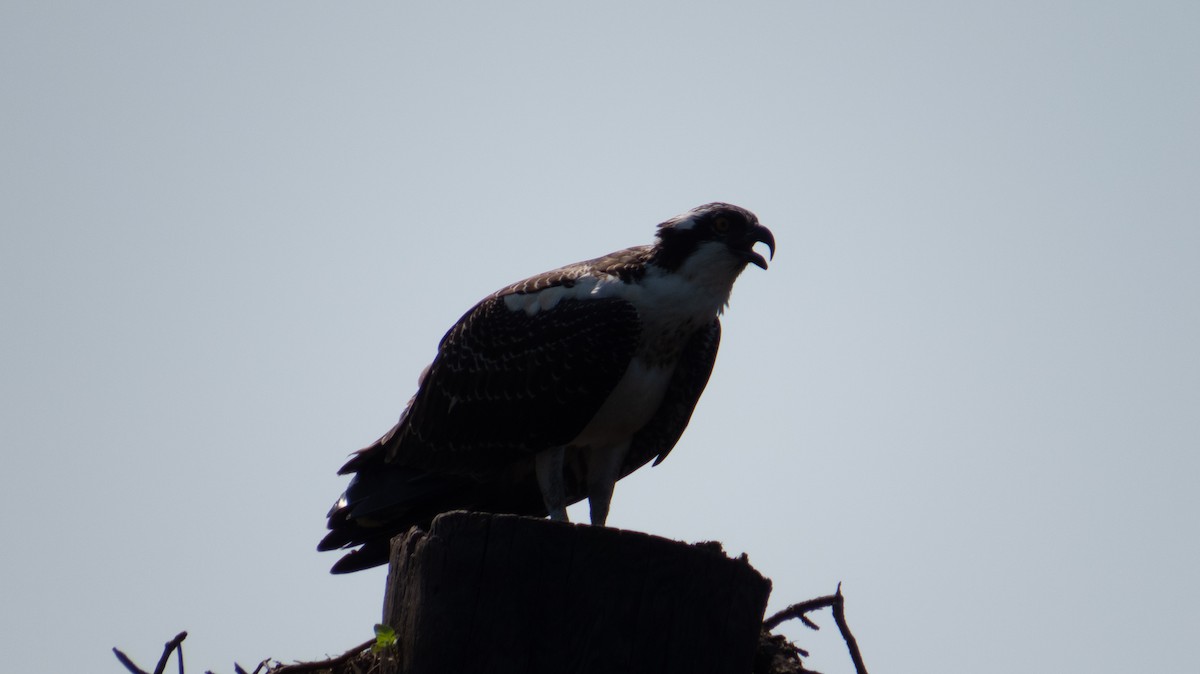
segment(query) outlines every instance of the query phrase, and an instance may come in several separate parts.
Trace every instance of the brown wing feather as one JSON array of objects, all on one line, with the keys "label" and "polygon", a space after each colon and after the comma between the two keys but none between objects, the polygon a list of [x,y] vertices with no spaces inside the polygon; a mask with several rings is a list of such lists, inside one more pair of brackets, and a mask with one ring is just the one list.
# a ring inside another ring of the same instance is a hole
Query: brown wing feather
[{"label": "brown wing feather", "polygon": [[658,411],[644,427],[634,435],[622,472],[622,478],[653,459],[655,466],[662,462],[678,441],[689,422],[695,407],[708,381],[715,362],[721,336],[721,327],[719,319],[714,319],[709,325],[695,333],[684,347],[679,363]]},{"label": "brown wing feather", "polygon": [[593,260],[556,269],[508,286],[478,303],[446,333],[418,391],[394,427],[374,444],[358,452],[339,472],[354,473],[382,463],[477,476],[494,472],[526,456],[575,438],[620,379],[640,339],[640,322],[635,307],[619,298],[564,299],[555,306],[531,315],[505,307],[505,295],[537,292],[555,286],[570,287],[588,273],[623,277],[635,274],[649,253],[649,247],[636,247]]},{"label": "brown wing feather", "polygon": [[583,429],[623,374],[640,337],[640,323],[633,305],[618,299],[561,300],[554,308],[531,315],[508,309],[500,297],[482,303],[449,332],[406,416],[407,422],[394,449],[389,447],[392,461],[409,466],[474,474],[489,473],[523,456],[568,442]]},{"label": "brown wing feather", "polygon": [[[344,556],[333,568],[337,574],[386,563],[389,539],[414,525],[425,526],[436,513],[461,508],[544,516],[545,510],[533,471],[532,453],[564,443],[578,435],[624,373],[642,334],[635,307],[617,298],[566,299],[531,316],[505,307],[505,295],[535,292],[556,286],[571,287],[587,274],[607,275],[629,281],[639,278],[652,248],[637,247],[535,276],[500,290],[473,307],[443,338],[436,357],[396,425],[379,440],[355,454],[338,472],[355,474],[345,493],[329,512],[329,532],[317,548],[323,550],[364,546]],[[583,497],[573,489],[571,501]]]}]

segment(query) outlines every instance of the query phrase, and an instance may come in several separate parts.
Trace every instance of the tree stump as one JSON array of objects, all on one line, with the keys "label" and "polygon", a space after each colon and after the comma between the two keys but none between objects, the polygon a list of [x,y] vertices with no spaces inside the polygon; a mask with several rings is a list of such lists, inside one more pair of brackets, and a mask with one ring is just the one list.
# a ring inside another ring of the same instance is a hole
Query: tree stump
[{"label": "tree stump", "polygon": [[771,584],[744,557],[729,559],[717,543],[686,544],[636,532],[507,515],[454,512],[437,516],[428,532],[415,529],[393,540],[383,621],[395,629],[398,639],[397,672],[405,674],[485,674],[750,673]]}]

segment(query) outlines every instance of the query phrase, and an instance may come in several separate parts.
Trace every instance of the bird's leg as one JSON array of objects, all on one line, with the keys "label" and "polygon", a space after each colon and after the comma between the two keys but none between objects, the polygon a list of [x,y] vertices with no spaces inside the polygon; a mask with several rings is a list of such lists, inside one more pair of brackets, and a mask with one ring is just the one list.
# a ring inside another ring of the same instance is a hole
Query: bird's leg
[{"label": "bird's leg", "polygon": [[568,521],[564,480],[564,470],[565,446],[540,452],[535,458],[535,470],[539,486],[550,518],[556,521]]},{"label": "bird's leg", "polygon": [[596,448],[589,448],[587,458],[587,484],[591,523],[595,526],[605,526],[615,485],[620,476],[620,472],[628,447],[627,443],[616,447]]}]

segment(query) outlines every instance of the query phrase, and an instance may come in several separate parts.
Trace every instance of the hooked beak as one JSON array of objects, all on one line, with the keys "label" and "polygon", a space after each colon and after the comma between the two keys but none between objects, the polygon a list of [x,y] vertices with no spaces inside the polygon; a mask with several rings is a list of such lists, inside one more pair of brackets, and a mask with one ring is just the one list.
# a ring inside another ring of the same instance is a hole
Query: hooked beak
[{"label": "hooked beak", "polygon": [[740,250],[740,252],[746,261],[755,265],[765,270],[768,268],[767,260],[760,254],[754,251],[753,247],[755,243],[765,243],[768,247],[770,254],[770,258],[773,259],[775,245],[775,241],[773,235],[770,230],[763,226],[757,224],[747,232],[745,242],[745,248]]}]

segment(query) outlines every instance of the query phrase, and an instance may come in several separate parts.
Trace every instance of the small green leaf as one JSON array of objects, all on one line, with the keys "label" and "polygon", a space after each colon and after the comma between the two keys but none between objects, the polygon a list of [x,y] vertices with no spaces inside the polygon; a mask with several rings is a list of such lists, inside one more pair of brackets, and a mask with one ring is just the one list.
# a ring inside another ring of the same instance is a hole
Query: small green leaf
[{"label": "small green leaf", "polygon": [[397,636],[394,630],[389,626],[382,624],[375,624],[374,629],[376,638],[375,643],[372,647],[372,651],[377,653],[396,644],[397,640]]}]

